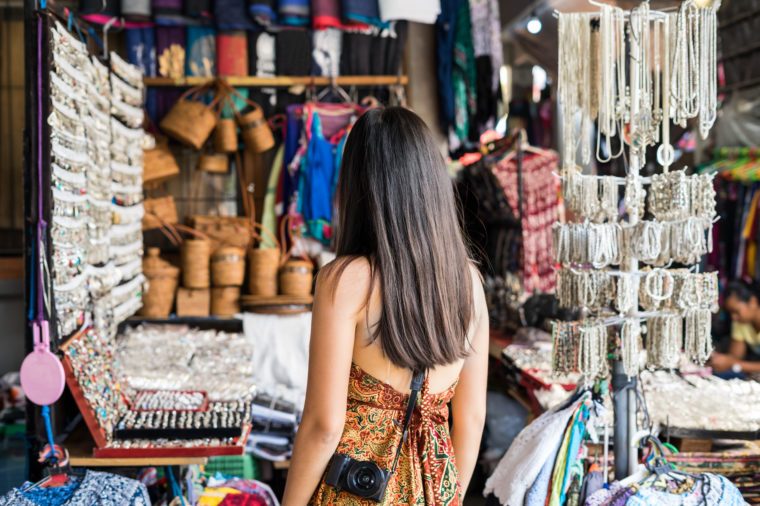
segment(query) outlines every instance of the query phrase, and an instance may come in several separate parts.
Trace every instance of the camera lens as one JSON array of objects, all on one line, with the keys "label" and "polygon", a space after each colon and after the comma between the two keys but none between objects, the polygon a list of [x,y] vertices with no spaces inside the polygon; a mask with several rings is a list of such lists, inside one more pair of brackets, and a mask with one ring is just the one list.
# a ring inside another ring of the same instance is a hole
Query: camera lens
[{"label": "camera lens", "polygon": [[375,483],[375,478],[374,474],[371,469],[363,468],[365,469],[360,470],[357,476],[357,483],[361,489],[369,489],[373,487]]},{"label": "camera lens", "polygon": [[363,462],[355,464],[350,468],[346,477],[348,488],[363,497],[370,497],[382,487],[383,481],[383,474],[377,466],[371,463]]}]

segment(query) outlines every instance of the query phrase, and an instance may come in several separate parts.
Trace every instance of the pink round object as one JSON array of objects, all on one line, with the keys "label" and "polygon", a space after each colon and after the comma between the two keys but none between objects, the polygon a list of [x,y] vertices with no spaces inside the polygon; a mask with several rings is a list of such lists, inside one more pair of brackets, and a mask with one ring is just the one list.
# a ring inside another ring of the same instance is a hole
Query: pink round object
[{"label": "pink round object", "polygon": [[33,403],[42,406],[49,405],[61,398],[65,385],[65,373],[60,359],[47,349],[37,349],[25,357],[20,370],[20,382],[25,395]]}]

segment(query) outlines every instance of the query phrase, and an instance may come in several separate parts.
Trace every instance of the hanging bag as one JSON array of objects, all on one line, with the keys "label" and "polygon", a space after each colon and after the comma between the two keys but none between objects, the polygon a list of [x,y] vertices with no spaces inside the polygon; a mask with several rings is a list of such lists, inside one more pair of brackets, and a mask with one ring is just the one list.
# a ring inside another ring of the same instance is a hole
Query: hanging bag
[{"label": "hanging bag", "polygon": [[160,127],[166,134],[175,139],[198,150],[203,146],[216,126],[217,116],[214,109],[220,99],[217,95],[209,105],[201,102],[201,96],[212,88],[210,83],[191,89],[184,93],[160,123]]},{"label": "hanging bag", "polygon": [[292,257],[296,244],[292,232],[292,217],[289,215],[283,218],[280,228],[281,242],[283,246],[287,244],[288,235],[290,237],[291,247],[281,260],[279,272],[280,293],[283,295],[294,296],[308,296],[312,294],[313,274],[313,263],[307,256],[302,254],[297,258]]},{"label": "hanging bag", "polygon": [[234,103],[230,97],[229,92],[226,87],[222,86],[220,82],[219,91],[221,98],[219,104],[217,123],[214,133],[213,143],[214,149],[217,153],[233,153],[237,151],[239,145],[236,122],[234,118],[223,118],[222,114],[226,106],[234,112]]},{"label": "hanging bag", "polygon": [[226,88],[230,96],[235,95],[239,97],[246,102],[247,106],[242,112],[235,110],[236,120],[240,127],[243,140],[247,150],[253,153],[262,153],[274,147],[275,141],[272,131],[268,123],[261,106],[244,96],[224,81],[220,83]]}]

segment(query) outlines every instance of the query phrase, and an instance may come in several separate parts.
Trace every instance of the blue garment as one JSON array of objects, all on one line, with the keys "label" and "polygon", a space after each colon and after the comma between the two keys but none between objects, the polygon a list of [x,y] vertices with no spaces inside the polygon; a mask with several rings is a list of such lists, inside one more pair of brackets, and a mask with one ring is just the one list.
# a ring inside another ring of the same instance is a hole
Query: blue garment
[{"label": "blue garment", "polygon": [[298,190],[300,167],[291,172],[290,167],[299,148],[303,127],[303,123],[300,113],[301,106],[297,105],[287,106],[287,119],[284,143],[284,165],[282,185],[282,201],[285,207],[285,213],[292,202]]},{"label": "blue garment", "polygon": [[154,27],[146,27],[144,28],[138,28],[126,29],[126,38],[128,61],[143,70],[145,76],[151,77],[157,75],[156,52],[156,43]]},{"label": "blue garment", "polygon": [[278,5],[279,22],[284,25],[291,26],[307,26],[310,22],[310,4],[309,0],[279,0]]},{"label": "blue garment", "polygon": [[306,222],[308,235],[323,242],[329,242],[329,237],[325,236],[326,227],[330,226],[332,219],[333,188],[335,168],[335,155],[334,146],[324,138],[318,114],[314,114],[312,120],[312,129],[306,156],[302,159],[299,198],[299,210]]},{"label": "blue garment", "polygon": [[232,31],[241,30],[257,30],[257,26],[252,20],[248,13],[247,6],[245,0],[215,0],[214,5],[214,12],[217,28],[220,30]]},{"label": "blue garment", "polygon": [[544,506],[547,498],[549,487],[556,458],[562,444],[562,438],[559,438],[555,447],[552,451],[549,457],[544,464],[535,480],[526,494],[524,502],[524,506]]},{"label": "blue garment", "polygon": [[436,33],[437,71],[440,106],[440,117],[441,125],[445,132],[448,132],[450,126],[454,125],[455,119],[455,102],[452,76],[454,55],[457,0],[441,0],[441,12],[436,22]]}]

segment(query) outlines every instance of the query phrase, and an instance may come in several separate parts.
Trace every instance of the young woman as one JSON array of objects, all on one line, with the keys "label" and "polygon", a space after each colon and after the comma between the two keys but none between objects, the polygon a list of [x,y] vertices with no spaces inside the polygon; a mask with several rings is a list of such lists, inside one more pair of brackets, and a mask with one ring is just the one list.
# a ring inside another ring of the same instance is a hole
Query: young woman
[{"label": "young woman", "polygon": [[[480,277],[469,258],[458,220],[453,188],[442,157],[427,127],[417,115],[403,108],[371,109],[358,120],[347,139],[337,188],[338,224],[336,241],[337,259],[319,273],[314,304],[307,392],[303,418],[297,436],[282,506],[377,504],[377,500],[364,498],[350,490],[349,481],[367,493],[383,483],[383,475],[365,472],[368,461],[389,476],[381,501],[387,505],[460,505],[476,464],[485,416],[488,340],[488,316]],[[405,441],[401,439],[414,372],[424,372],[424,380]],[[338,478],[338,486],[327,484],[326,473]],[[338,463],[359,462],[352,472]],[[453,417],[453,429],[449,430],[449,402]],[[400,455],[395,472],[393,463],[400,444]]]},{"label": "young woman", "polygon": [[728,354],[714,352],[711,357],[710,364],[718,375],[725,377],[742,377],[748,374],[760,373],[760,292],[755,284],[739,280],[735,280],[729,283],[724,293],[725,297],[724,307],[732,317],[732,338]]}]

